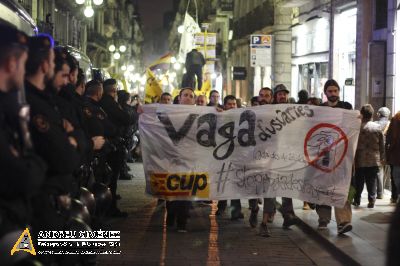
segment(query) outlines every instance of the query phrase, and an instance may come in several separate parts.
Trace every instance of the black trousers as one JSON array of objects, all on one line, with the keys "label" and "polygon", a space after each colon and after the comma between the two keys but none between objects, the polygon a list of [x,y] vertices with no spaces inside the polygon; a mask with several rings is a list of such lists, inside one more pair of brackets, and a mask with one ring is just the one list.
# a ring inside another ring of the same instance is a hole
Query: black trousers
[{"label": "black trousers", "polygon": [[373,166],[375,167],[364,167],[356,168],[355,173],[355,181],[356,193],[355,200],[359,203],[360,201],[362,192],[364,188],[364,183],[366,183],[368,194],[368,198],[369,202],[371,202],[375,201],[376,197],[377,185],[377,180],[379,172],[379,167],[377,166]]},{"label": "black trousers", "polygon": [[167,217],[167,221],[166,221],[168,226],[173,226],[175,223],[176,220],[177,227],[180,228],[184,229],[187,223],[188,215],[189,213],[190,201],[166,201]]},{"label": "black trousers", "polygon": [[116,151],[111,153],[107,156],[107,161],[112,171],[112,172],[109,185],[112,196],[112,207],[116,207],[116,201],[117,182],[121,173],[124,163],[124,154],[119,150]]},{"label": "black trousers", "polygon": [[190,69],[187,69],[187,80],[188,80],[194,81],[194,77],[196,74],[197,80],[197,86],[198,90],[201,90],[202,86],[202,66],[200,65],[193,65],[188,68]]}]

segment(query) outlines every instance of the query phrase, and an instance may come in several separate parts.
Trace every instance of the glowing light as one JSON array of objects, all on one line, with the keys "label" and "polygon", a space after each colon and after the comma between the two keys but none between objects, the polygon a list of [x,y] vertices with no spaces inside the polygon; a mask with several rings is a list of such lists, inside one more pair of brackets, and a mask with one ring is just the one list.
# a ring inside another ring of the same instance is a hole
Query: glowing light
[{"label": "glowing light", "polygon": [[96,5],[101,5],[103,2],[103,0],[93,0],[93,3]]},{"label": "glowing light", "polygon": [[76,4],[80,5],[84,4],[85,0],[75,0]]},{"label": "glowing light", "polygon": [[121,56],[119,52],[115,52],[117,53],[114,53],[113,57],[115,57],[113,58],[117,60],[120,59]]},{"label": "glowing light", "polygon": [[122,45],[119,47],[119,51],[121,52],[125,52],[127,49],[128,48],[124,45]]},{"label": "glowing light", "polygon": [[182,25],[181,24],[178,28],[178,33],[182,34],[184,31],[184,26]]},{"label": "glowing light", "polygon": [[122,67],[121,65],[121,70],[125,71],[127,68],[124,64]]},{"label": "glowing light", "polygon": [[87,6],[84,10],[84,15],[89,18],[93,16],[94,15],[94,11],[92,7],[91,6]]},{"label": "glowing light", "polygon": [[181,68],[181,64],[177,62],[173,64],[175,65],[173,66],[175,70],[179,70]]},{"label": "glowing light", "polygon": [[128,71],[133,71],[134,70],[134,66],[132,65],[128,65],[128,69],[127,67]]},{"label": "glowing light", "polygon": [[176,58],[175,57],[171,57],[171,63],[173,64],[177,62]]},{"label": "glowing light", "polygon": [[115,45],[111,44],[109,47],[109,51],[112,52],[114,52],[116,49]]}]

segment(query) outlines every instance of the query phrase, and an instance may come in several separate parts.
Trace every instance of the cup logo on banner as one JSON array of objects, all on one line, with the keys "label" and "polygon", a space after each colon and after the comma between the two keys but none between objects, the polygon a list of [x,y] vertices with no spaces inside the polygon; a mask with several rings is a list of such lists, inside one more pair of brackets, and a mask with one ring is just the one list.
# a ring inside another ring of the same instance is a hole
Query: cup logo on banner
[{"label": "cup logo on banner", "polygon": [[203,198],[207,199],[209,196],[209,178],[208,173],[202,172],[200,173],[155,173],[151,174],[150,178],[151,190],[154,195],[166,197],[192,197]]}]

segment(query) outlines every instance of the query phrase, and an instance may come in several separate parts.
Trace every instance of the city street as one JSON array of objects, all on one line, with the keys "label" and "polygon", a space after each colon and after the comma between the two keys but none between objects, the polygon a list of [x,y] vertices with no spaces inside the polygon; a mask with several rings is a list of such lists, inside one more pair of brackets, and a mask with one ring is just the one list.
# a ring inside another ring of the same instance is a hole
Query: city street
[{"label": "city street", "polygon": [[[354,231],[339,238],[336,233],[336,224],[331,222],[327,231],[320,233],[315,230],[318,223],[315,211],[301,211],[301,201],[296,201],[296,214],[304,221],[298,226],[294,226],[289,230],[282,230],[282,215],[277,215],[274,223],[271,227],[272,237],[264,238],[257,235],[258,229],[251,229],[248,222],[249,211],[247,207],[247,200],[242,202],[245,219],[235,222],[229,221],[229,215],[217,218],[209,213],[214,213],[217,204],[207,205],[195,204],[190,214],[187,233],[178,233],[174,230],[167,230],[164,220],[165,214],[163,204],[156,206],[158,201],[144,194],[145,186],[142,163],[129,164],[136,177],[130,181],[119,181],[119,193],[121,194],[120,207],[129,213],[128,219],[110,219],[110,225],[113,230],[121,230],[121,255],[99,256],[99,265],[325,265],[384,265],[384,249],[390,212],[393,211],[393,206],[388,206],[388,199],[378,202],[377,207],[372,210],[364,208],[366,203],[353,212]],[[261,211],[258,218],[260,222],[261,216]]]}]

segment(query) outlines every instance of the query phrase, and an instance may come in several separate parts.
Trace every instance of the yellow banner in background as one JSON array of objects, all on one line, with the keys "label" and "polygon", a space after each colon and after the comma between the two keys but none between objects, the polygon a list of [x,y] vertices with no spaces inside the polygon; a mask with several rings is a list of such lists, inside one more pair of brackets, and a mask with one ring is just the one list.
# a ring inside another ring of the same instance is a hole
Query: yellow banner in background
[{"label": "yellow banner in background", "polygon": [[157,80],[153,72],[148,68],[146,70],[146,76],[145,95],[145,102],[148,103],[153,103],[158,102],[162,93],[162,89],[161,85]]}]

